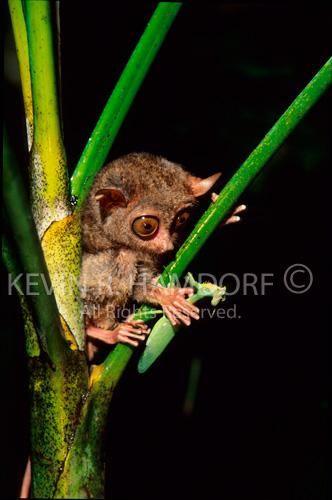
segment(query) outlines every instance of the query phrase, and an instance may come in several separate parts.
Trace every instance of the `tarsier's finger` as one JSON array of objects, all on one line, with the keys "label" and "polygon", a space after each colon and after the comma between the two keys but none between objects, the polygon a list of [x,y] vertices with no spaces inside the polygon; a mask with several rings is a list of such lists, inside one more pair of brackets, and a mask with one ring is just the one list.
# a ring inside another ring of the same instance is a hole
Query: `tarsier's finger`
[{"label": "tarsier's finger", "polygon": [[106,343],[112,344],[117,342],[116,337],[116,333],[113,331],[108,330],[99,328],[100,327],[89,326],[86,331],[87,335],[91,337],[105,342]]},{"label": "tarsier's finger", "polygon": [[246,205],[241,205],[237,207],[236,208],[233,212],[228,218],[227,220],[220,225],[226,225],[232,223],[234,223],[240,221],[240,217],[235,214],[242,212],[246,209]]},{"label": "tarsier's finger", "polygon": [[[230,223],[238,222],[240,219],[240,217],[235,217],[236,215],[237,214],[245,210],[246,210],[246,205],[242,204],[242,205],[237,206],[225,222],[221,223],[222,224],[218,227],[221,227]],[[216,199],[217,201],[219,195],[213,192],[211,195],[212,202],[216,202]]]},{"label": "tarsier's finger", "polygon": [[140,344],[138,343],[140,342],[132,340],[125,335],[119,334],[118,339],[119,342],[121,342],[129,344],[135,347],[136,347]]},{"label": "tarsier's finger", "polygon": [[128,335],[129,334],[135,334],[139,336],[146,333],[148,331],[144,329],[137,326],[139,325],[132,325],[129,323],[123,323],[119,328],[119,333]]},{"label": "tarsier's finger", "polygon": [[130,315],[125,319],[124,323],[143,324],[145,325],[145,323],[143,319],[139,319],[135,320],[133,319],[135,314],[136,313],[134,313]]},{"label": "tarsier's finger", "polygon": [[189,316],[176,307],[172,305],[168,306],[167,306],[169,311],[171,312],[173,318],[176,323],[174,323],[179,325],[181,324],[184,324],[188,326],[191,324],[191,320]]},{"label": "tarsier's finger", "polygon": [[245,210],[246,210],[247,206],[246,208],[246,205],[242,204],[243,205],[239,205],[238,208],[237,206],[233,213],[233,215],[237,215],[236,214],[241,212]]},{"label": "tarsier's finger", "polygon": [[121,331],[119,334],[119,335],[129,337],[133,339],[139,339],[137,340],[141,341],[146,339],[146,334],[139,334],[131,332]]},{"label": "tarsier's finger", "polygon": [[144,331],[135,329],[130,329],[132,330],[127,330],[129,331],[125,333],[128,335],[130,334],[131,336],[135,335],[138,337],[136,338],[146,337],[151,331],[151,329],[145,330]]},{"label": "tarsier's finger", "polygon": [[180,324],[184,324],[184,325],[188,326],[191,324],[191,320],[189,316],[181,311],[177,310],[175,315],[178,320],[180,321]]},{"label": "tarsier's finger", "polygon": [[175,300],[173,304],[178,310],[187,314],[193,318],[194,319],[198,319],[200,318],[198,314],[199,310],[198,308],[189,303],[185,301],[183,301]]},{"label": "tarsier's finger", "polygon": [[130,320],[132,321],[127,321],[123,324],[127,324],[145,331],[146,329],[147,331],[149,327],[148,326],[143,320]]},{"label": "tarsier's finger", "polygon": [[175,313],[176,311],[176,309],[171,306],[164,306],[163,308],[164,312],[169,320],[173,326],[182,324],[181,323],[180,320],[176,318],[171,309],[173,309]]},{"label": "tarsier's finger", "polygon": [[184,295],[188,295],[190,298],[193,294],[194,296],[195,290],[193,288],[189,287],[185,288],[180,288],[176,289],[176,293],[179,294]]},{"label": "tarsier's finger", "polygon": [[182,298],[178,298],[177,301],[178,299],[180,303],[185,305],[185,307],[187,307],[192,311],[199,313],[200,310],[199,307],[198,307],[186,300]]},{"label": "tarsier's finger", "polygon": [[227,224],[238,222],[240,221],[240,217],[238,216],[232,216],[230,217],[223,223],[220,225],[222,226],[229,225]]}]

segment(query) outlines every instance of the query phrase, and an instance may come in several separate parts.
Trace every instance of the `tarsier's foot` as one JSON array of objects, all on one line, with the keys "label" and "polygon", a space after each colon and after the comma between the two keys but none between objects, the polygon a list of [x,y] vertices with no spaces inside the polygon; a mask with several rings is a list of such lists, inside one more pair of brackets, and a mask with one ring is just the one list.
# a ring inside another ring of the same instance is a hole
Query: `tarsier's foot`
[{"label": "tarsier's foot", "polygon": [[190,325],[192,319],[199,319],[199,308],[188,302],[185,298],[185,296],[191,297],[195,291],[191,288],[172,288],[156,287],[155,292],[155,297],[162,307],[164,312],[168,318],[172,325],[179,325],[181,324]]},{"label": "tarsier's foot", "polygon": [[[219,228],[231,223],[234,223],[240,221],[240,217],[235,214],[237,214],[245,210],[246,210],[246,205],[242,204],[235,208],[230,214],[227,219],[220,224]],[[218,196],[216,193],[212,193],[211,196],[212,201],[214,202],[217,200]]]},{"label": "tarsier's foot", "polygon": [[140,342],[144,341],[151,330],[148,327],[143,320],[132,320],[131,317],[124,322],[119,325],[113,330],[108,330],[100,328],[93,326],[88,326],[86,330],[87,336],[97,339],[109,344],[114,344],[121,342],[129,344],[134,346],[138,346]]},{"label": "tarsier's foot", "polygon": [[24,476],[20,493],[20,498],[28,499],[29,497],[30,490],[31,486],[31,460],[29,456],[28,460]]}]

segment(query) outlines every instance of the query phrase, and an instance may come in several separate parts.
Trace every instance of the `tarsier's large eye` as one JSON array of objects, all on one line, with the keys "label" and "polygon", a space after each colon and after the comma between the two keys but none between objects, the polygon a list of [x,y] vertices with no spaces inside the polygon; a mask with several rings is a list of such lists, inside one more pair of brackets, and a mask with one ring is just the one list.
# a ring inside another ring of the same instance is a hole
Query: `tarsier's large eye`
[{"label": "tarsier's large eye", "polygon": [[146,238],[152,236],[157,230],[159,226],[159,222],[157,218],[153,216],[142,216],[136,219],[135,219],[132,225],[133,231],[139,236],[143,238]]},{"label": "tarsier's large eye", "polygon": [[174,223],[174,229],[178,230],[183,228],[186,224],[190,216],[190,213],[188,212],[182,212],[176,216]]}]

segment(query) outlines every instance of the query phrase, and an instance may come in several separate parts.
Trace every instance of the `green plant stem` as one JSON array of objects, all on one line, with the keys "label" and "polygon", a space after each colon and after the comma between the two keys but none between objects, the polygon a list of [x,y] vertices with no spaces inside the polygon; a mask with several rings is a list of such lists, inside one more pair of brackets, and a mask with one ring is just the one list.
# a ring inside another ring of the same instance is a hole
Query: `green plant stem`
[{"label": "green plant stem", "polygon": [[137,93],[164,39],[182,4],[175,2],[160,2],[157,7],[124,70],[83,152],[71,180],[72,194],[79,197],[76,209],[80,208],[84,202],[86,195],[96,173],[104,163],[106,158],[133,100]]},{"label": "green plant stem", "polygon": [[[2,260],[9,274],[16,276],[22,274],[19,263],[16,257],[13,249],[5,233],[3,231],[2,236]],[[2,214],[3,222],[6,217],[7,219],[4,209]],[[19,292],[18,294],[20,297],[21,295]],[[16,289],[17,293],[19,291]]]},{"label": "green plant stem", "polygon": [[84,339],[83,322],[80,312],[80,300],[78,287],[76,281],[79,276],[81,249],[80,221],[78,216],[73,217],[69,199],[69,181],[66,163],[65,149],[63,145],[57,94],[55,63],[54,64],[51,12],[50,1],[29,1],[25,3],[25,10],[32,81],[32,91],[34,115],[34,129],[33,142],[30,155],[30,166],[31,208],[52,282],[57,304],[63,323],[65,333],[72,344],[83,350]]},{"label": "green plant stem", "polygon": [[9,9],[12,23],[16,49],[20,72],[23,97],[26,119],[28,146],[29,152],[31,148],[33,135],[33,108],[31,88],[31,81],[28,44],[26,24],[24,16],[23,7],[21,0],[8,0]]},{"label": "green plant stem", "polygon": [[[26,296],[20,297],[26,322],[26,333],[31,336],[27,340],[28,366],[30,375],[31,411],[31,451],[32,473],[32,498],[52,498],[61,468],[67,454],[75,428],[75,418],[77,406],[83,394],[87,392],[88,378],[88,371],[85,353],[78,350],[71,350],[62,336],[62,328],[44,257],[35,225],[14,156],[9,146],[6,132],[4,129],[4,144],[3,197],[5,209],[17,248],[19,260],[15,260],[13,250],[6,239],[3,239],[3,256],[9,272],[13,272],[12,281],[16,278],[17,271],[22,271],[25,276],[16,282]],[[36,328],[46,356],[41,355],[35,333]],[[24,279],[30,286],[30,292],[24,288]],[[56,364],[51,368],[52,363]]]},{"label": "green plant stem", "polygon": [[[190,263],[242,194],[298,124],[331,84],[331,77],[332,57],[327,62],[276,123],[223,189],[216,202],[211,205],[198,222],[193,231],[176,254],[176,258],[162,273],[160,281],[166,286],[172,280],[172,276],[181,277]],[[95,385],[97,391],[99,384],[114,388],[132,355],[133,349],[127,346],[118,344],[95,373],[99,383]]]},{"label": "green plant stem", "polygon": [[[37,334],[33,322],[33,317],[31,308],[26,298],[25,294],[21,294],[18,290],[24,290],[24,282],[22,278],[23,274],[21,271],[19,263],[15,256],[15,253],[6,235],[3,232],[2,237],[2,259],[6,267],[8,274],[12,282],[16,276],[15,282],[19,288],[15,287],[20,303],[24,319],[24,326],[26,334],[26,352],[29,357],[38,356],[40,355],[40,349]],[[12,287],[9,292],[12,293]]]},{"label": "green plant stem", "polygon": [[55,365],[63,359],[63,353],[69,349],[61,334],[62,329],[53,291],[48,294],[46,290],[51,290],[51,283],[33,218],[18,167],[8,141],[7,134],[4,127],[3,150],[4,158],[3,181],[3,201],[11,228],[13,232],[22,269],[27,278],[28,298],[32,305],[39,335],[49,357]]},{"label": "green plant stem", "polygon": [[193,231],[177,253],[174,261],[168,265],[162,276],[164,287],[170,282],[173,274],[179,277],[184,273],[188,266],[239,198],[291,133],[331,84],[332,57],[323,67],[293,102],[229,181],[220,193],[216,202],[211,205],[198,222]]},{"label": "green plant stem", "polygon": [[32,210],[40,238],[52,222],[62,219],[71,213],[71,208],[69,202],[69,182],[66,164],[66,157],[62,138],[57,94],[56,75],[53,50],[51,11],[49,1],[26,1],[25,6],[30,60],[34,121],[34,131],[30,162],[31,192],[31,202]]}]

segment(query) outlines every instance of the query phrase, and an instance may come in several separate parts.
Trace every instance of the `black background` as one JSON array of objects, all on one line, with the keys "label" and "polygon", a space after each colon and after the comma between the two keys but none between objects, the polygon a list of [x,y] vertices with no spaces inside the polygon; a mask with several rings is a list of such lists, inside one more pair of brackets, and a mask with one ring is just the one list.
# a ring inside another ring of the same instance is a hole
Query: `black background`
[{"label": "black background", "polygon": [[[241,223],[221,229],[209,241],[190,267],[191,273],[211,273],[219,280],[226,272],[236,274],[242,286],[220,306],[227,310],[236,306],[238,318],[204,319],[190,329],[183,329],[154,366],[144,376],[136,372],[138,353],[123,376],[113,400],[106,437],[107,469],[107,498],[115,499],[180,497],[189,498],[326,499],[327,342],[330,264],[330,188],[331,148],[330,91],[312,109],[240,200],[248,206]],[[150,151],[180,163],[195,175],[206,176],[221,170],[224,184],[235,172],[283,112],[330,57],[331,10],[324,4],[240,4],[184,3],[127,116],[110,153],[109,159],[134,151]],[[63,119],[69,170],[73,170],[113,88],[155,8],[155,3],[70,2],[61,2]],[[7,469],[1,492],[6,496],[16,497],[28,454],[28,398],[22,323],[17,298],[7,295],[7,278],[4,272],[5,313],[2,318],[4,424],[3,428]],[[27,160],[22,101],[14,70],[5,72],[5,120],[25,177]],[[305,264],[313,274],[313,285],[305,294],[292,294],[284,287],[283,274],[290,265]],[[192,359],[200,360],[201,372],[192,414],[183,411]],[[256,296],[251,288],[244,295],[244,273],[273,273],[264,296],[258,283]],[[5,53],[9,62],[13,50],[6,11]],[[230,291],[235,287],[231,277],[224,282]]]}]

